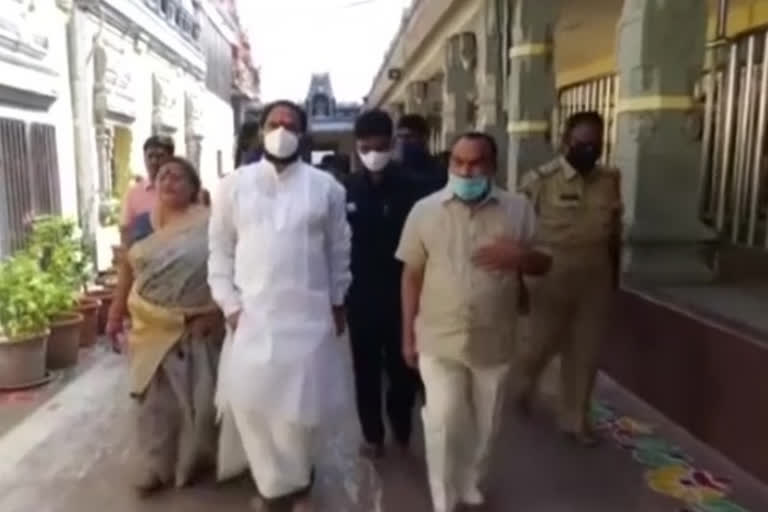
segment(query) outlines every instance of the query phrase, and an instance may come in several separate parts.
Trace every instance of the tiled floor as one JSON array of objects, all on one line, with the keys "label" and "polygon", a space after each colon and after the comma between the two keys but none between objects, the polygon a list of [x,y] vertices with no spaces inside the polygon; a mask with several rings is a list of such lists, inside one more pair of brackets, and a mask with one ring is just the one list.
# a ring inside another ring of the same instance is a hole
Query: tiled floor
[{"label": "tiled floor", "polygon": [[[102,351],[88,369],[21,419],[11,404],[0,402],[0,424],[8,427],[4,433],[0,429],[0,512],[69,512],[92,511],[127,512],[201,512],[205,511],[230,512],[246,510],[252,488],[247,480],[221,486],[209,481],[187,490],[169,492],[147,501],[140,501],[132,491],[129,479],[132,425],[130,406],[125,390],[123,363],[119,357]],[[728,500],[744,508],[704,508],[685,502],[650,490],[643,474],[649,469],[633,458],[633,451],[618,447],[613,439],[625,439],[620,435],[606,435],[606,441],[596,449],[576,448],[553,433],[548,415],[543,411],[527,421],[519,420],[513,412],[507,413],[503,439],[498,449],[489,510],[501,512],[676,512],[682,510],[701,512],[748,510],[754,512],[768,511],[768,494],[758,483],[669,425],[609,382],[601,382],[600,400],[613,406],[618,414],[614,424],[621,426],[623,413],[657,426],[656,433],[681,446],[695,461],[695,465],[732,479]],[[356,457],[358,430],[352,409],[323,437],[318,449],[319,478],[316,493],[322,512],[426,512],[430,509],[420,447],[411,460],[388,458],[375,466]],[[668,484],[667,491],[676,492]]]}]

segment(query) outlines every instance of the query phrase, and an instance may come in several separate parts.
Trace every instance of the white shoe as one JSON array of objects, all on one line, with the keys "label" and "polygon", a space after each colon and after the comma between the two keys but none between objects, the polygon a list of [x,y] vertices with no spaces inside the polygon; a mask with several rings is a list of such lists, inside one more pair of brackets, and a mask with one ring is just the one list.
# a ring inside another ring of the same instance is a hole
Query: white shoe
[{"label": "white shoe", "polygon": [[461,500],[464,505],[468,505],[474,507],[481,506],[485,504],[485,497],[475,484],[466,489],[464,492]]}]

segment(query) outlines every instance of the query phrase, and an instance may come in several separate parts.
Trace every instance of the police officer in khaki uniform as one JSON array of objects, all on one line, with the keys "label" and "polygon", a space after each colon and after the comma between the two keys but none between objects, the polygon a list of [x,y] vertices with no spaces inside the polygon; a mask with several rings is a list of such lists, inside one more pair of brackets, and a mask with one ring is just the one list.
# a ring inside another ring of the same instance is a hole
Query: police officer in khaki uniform
[{"label": "police officer in khaki uniform", "polygon": [[526,353],[522,355],[519,376],[524,380],[519,398],[524,411],[528,408],[542,372],[557,354],[561,354],[561,409],[559,415],[559,428],[575,440],[587,444],[596,442],[588,421],[590,398],[597,372],[599,351],[610,316],[610,308],[618,278],[619,248],[621,236],[621,213],[620,176],[618,170],[605,168],[597,164],[602,152],[604,124],[601,116],[593,111],[572,115],[566,122],[562,156],[526,174],[520,188],[532,201],[537,214],[536,243],[552,252],[552,268],[548,274],[529,284],[531,315],[530,321],[531,339]]}]

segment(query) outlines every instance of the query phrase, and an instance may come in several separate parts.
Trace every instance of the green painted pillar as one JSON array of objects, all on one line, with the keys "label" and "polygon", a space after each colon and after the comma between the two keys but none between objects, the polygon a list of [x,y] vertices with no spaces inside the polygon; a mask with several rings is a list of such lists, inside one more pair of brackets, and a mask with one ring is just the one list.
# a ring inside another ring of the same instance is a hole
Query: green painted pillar
[{"label": "green painted pillar", "polygon": [[714,239],[714,233],[700,221],[700,198],[702,179],[700,172],[699,112],[693,106],[692,95],[695,81],[700,77],[704,61],[709,2],[698,0],[625,0],[618,28],[618,65],[620,88],[617,110],[617,139],[615,163],[622,173],[622,190],[624,201],[625,246],[624,275],[633,281],[669,283],[706,282],[714,276],[706,256],[706,243]]},{"label": "green painted pillar", "polygon": [[475,34],[471,32],[464,32],[450,37],[446,44],[444,66],[442,133],[444,147],[449,147],[455,137],[467,130],[475,127],[476,77],[477,47]]},{"label": "green painted pillar", "polygon": [[550,138],[552,117],[556,101],[556,89],[553,50],[555,26],[559,11],[559,0],[508,0],[506,5],[511,27],[508,52],[510,74],[507,82],[508,138],[508,156],[507,183],[510,188],[516,188],[521,177],[528,171],[552,158],[553,152]]},{"label": "green painted pillar", "polygon": [[[506,153],[507,141],[505,125],[504,78],[505,69],[504,62],[506,52],[503,47],[504,43],[503,32],[503,9],[505,0],[484,0],[484,22],[478,78],[478,129],[492,135],[496,140],[499,147],[499,169],[503,169],[507,160]],[[500,181],[506,186],[506,173],[500,173]]]}]

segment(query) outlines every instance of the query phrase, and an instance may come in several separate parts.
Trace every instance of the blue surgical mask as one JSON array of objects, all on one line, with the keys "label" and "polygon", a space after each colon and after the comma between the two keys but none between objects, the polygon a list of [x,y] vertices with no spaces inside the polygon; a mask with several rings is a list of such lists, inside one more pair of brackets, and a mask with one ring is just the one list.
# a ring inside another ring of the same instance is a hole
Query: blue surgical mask
[{"label": "blue surgical mask", "polygon": [[474,201],[479,199],[489,190],[489,182],[487,177],[483,175],[471,177],[463,177],[451,174],[449,176],[449,185],[455,196],[464,201]]}]

